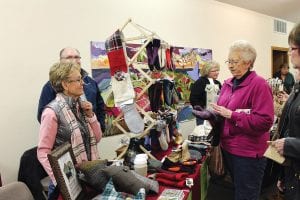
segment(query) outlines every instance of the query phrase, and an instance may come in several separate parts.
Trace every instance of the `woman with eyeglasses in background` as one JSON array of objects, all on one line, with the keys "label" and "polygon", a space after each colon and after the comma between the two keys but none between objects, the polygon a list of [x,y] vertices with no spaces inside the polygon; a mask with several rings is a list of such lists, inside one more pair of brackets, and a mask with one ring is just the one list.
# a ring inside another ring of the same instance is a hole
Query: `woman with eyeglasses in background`
[{"label": "woman with eyeglasses in background", "polygon": [[298,23],[291,31],[288,38],[289,47],[289,53],[294,69],[296,69],[296,83],[284,106],[278,127],[278,133],[281,138],[269,143],[273,145],[279,153],[285,157],[287,161],[282,169],[277,186],[280,191],[284,193],[284,199],[289,200],[296,200],[300,199],[300,97],[299,92],[300,88],[299,84],[300,78],[300,23]]},{"label": "woman with eyeglasses in background", "polygon": [[[204,109],[205,108],[207,108],[207,100],[209,100],[215,102],[214,99],[217,100],[218,95],[221,87],[221,83],[217,80],[220,70],[220,64],[215,61],[209,61],[204,64],[200,70],[200,75],[201,75],[197,81],[191,86],[190,101],[191,105],[195,108],[195,106],[200,106]],[[203,124],[204,120],[203,118],[197,117],[196,120],[196,124],[199,125]]]},{"label": "woman with eyeglasses in background", "polygon": [[212,104],[214,112],[223,117],[222,128],[220,143],[225,160],[226,165],[233,181],[235,200],[258,200],[259,196],[265,168],[267,161],[263,156],[267,146],[267,142],[270,137],[269,130],[273,123],[274,115],[272,91],[266,80],[258,75],[252,70],[256,57],[256,51],[249,42],[242,40],[233,42],[229,50],[227,65],[233,77],[226,80],[222,86],[217,104]]},{"label": "woman with eyeglasses in background", "polygon": [[99,159],[97,144],[102,137],[102,133],[100,125],[93,110],[92,104],[87,101],[82,101],[80,97],[83,93],[83,81],[80,72],[80,67],[77,63],[71,62],[70,63],[62,62],[53,65],[50,70],[49,77],[51,85],[57,94],[55,99],[50,102],[45,108],[42,114],[37,152],[38,159],[51,179],[49,186],[48,196],[51,200],[55,194],[54,190],[57,183],[53,174],[47,155],[51,153],[51,151],[65,142],[69,142],[72,147],[74,155],[78,164],[84,161]]}]

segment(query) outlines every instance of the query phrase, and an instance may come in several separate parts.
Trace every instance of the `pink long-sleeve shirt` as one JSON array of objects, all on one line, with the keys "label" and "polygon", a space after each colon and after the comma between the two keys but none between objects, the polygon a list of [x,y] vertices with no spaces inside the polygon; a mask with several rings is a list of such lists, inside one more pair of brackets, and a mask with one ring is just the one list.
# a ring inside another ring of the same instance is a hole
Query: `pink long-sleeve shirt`
[{"label": "pink long-sleeve shirt", "polygon": [[[44,168],[54,184],[55,185],[56,185],[56,181],[51,167],[47,156],[52,150],[55,142],[58,127],[57,118],[55,112],[50,108],[45,108],[42,114],[41,120],[41,124],[39,132],[39,139],[37,151],[37,155],[38,159]],[[88,122],[90,125],[92,129],[96,139],[97,143],[101,140],[102,136],[102,133],[101,128],[99,122],[98,123],[95,113],[92,118],[88,118]]]}]

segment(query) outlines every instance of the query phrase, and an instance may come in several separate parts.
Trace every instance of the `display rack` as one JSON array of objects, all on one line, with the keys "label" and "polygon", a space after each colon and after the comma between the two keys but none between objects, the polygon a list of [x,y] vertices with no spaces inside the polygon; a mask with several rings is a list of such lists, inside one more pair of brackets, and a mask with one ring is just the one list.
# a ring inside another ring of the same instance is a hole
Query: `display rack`
[{"label": "display rack", "polygon": [[[137,58],[151,41],[155,38],[160,38],[155,33],[133,22],[132,19],[128,19],[126,23],[119,29],[122,33],[130,24],[138,33],[138,35],[132,37],[128,37],[124,36],[123,42],[125,43],[125,47],[127,42],[135,42],[140,43],[140,41],[143,41],[143,43],[139,48],[137,52],[130,58],[129,57],[126,51],[124,51],[124,52],[127,62],[128,67],[130,66],[134,69],[138,71],[141,75],[140,79],[146,79],[146,86],[142,88],[144,89],[136,96],[136,99],[138,99],[144,94],[145,94],[148,89],[151,85],[155,83],[155,80],[150,77],[149,72],[150,70],[147,72],[144,71],[143,68],[145,69],[145,65],[146,64],[137,62]],[[151,117],[150,114],[145,111],[145,110],[135,103],[136,107],[140,113],[142,113],[149,121],[150,122],[146,124],[146,127],[142,133],[137,136],[138,138],[142,138],[149,133],[150,129],[156,124],[156,120]],[[119,123],[123,116],[123,113],[121,113],[111,122],[125,134],[129,135],[129,132],[124,129]],[[166,45],[166,44],[163,40],[161,43]]]}]

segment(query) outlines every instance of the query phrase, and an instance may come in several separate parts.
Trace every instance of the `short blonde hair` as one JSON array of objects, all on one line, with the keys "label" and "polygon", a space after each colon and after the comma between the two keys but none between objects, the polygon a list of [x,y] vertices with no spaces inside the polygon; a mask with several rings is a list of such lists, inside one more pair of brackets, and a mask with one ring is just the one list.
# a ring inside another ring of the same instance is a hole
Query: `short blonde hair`
[{"label": "short blonde hair", "polygon": [[215,69],[220,70],[220,66],[218,62],[212,60],[212,61],[205,62],[201,69],[200,68],[200,73],[202,77],[207,77],[210,71],[214,68],[217,68]]},{"label": "short blonde hair", "polygon": [[256,59],[257,54],[255,49],[248,41],[244,40],[238,40],[234,42],[233,43],[229,49],[229,55],[232,52],[240,52],[241,58],[242,60],[247,62],[251,62],[251,63],[250,67],[253,68],[254,63]]},{"label": "short blonde hair", "polygon": [[74,71],[78,70],[80,73],[80,66],[77,64],[72,62],[68,63],[61,62],[57,63],[56,63],[50,68],[49,77],[50,82],[53,88],[57,93],[65,91],[64,90],[62,85],[62,81],[67,80],[69,75]]}]

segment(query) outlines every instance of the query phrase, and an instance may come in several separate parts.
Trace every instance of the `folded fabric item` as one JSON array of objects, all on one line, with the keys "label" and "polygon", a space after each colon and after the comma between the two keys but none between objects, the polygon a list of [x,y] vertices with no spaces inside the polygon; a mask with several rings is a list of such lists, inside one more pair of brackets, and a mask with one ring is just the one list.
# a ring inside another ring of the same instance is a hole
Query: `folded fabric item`
[{"label": "folded fabric item", "polygon": [[131,132],[135,134],[139,134],[143,132],[144,128],[144,122],[141,116],[137,110],[134,103],[132,104],[127,104],[122,106],[121,109],[124,115],[124,119],[126,123],[126,124]]},{"label": "folded fabric item", "polygon": [[119,81],[114,77],[111,78],[112,91],[114,96],[114,101],[116,105],[119,105],[120,102],[123,102],[127,100],[133,99],[135,98],[135,94],[132,83],[130,77],[131,76],[127,73],[124,74],[124,79],[121,81]]},{"label": "folded fabric item", "polygon": [[190,174],[186,173],[156,173],[156,178],[168,179],[169,180],[176,181],[185,180],[188,176]]},{"label": "folded fabric item", "polygon": [[119,192],[115,189],[114,184],[112,179],[110,179],[106,185],[102,194],[95,197],[91,200],[123,200],[127,199],[136,200],[145,200],[146,195],[145,190],[146,189],[142,188],[138,191],[136,195],[133,195],[122,192]]},{"label": "folded fabric item", "polygon": [[91,161],[86,161],[78,165],[77,168],[80,171],[84,174],[84,177],[87,184],[100,193],[104,191],[103,190],[109,179],[103,171],[103,169],[107,167],[107,160],[95,160]]},{"label": "folded fabric item", "polygon": [[162,178],[157,178],[156,180],[160,183],[164,185],[169,186],[175,187],[182,188],[186,187],[185,180],[178,181],[174,181]]},{"label": "folded fabric item", "polygon": [[205,155],[206,155],[208,147],[208,145],[201,144],[197,144],[189,143],[188,146],[189,150],[195,150],[200,152],[202,156]]},{"label": "folded fabric item", "polygon": [[137,178],[145,184],[147,189],[145,190],[147,191],[151,191],[155,193],[158,193],[159,191],[159,184],[156,180],[150,179],[137,173],[134,171],[131,172],[135,175],[136,179]]},{"label": "folded fabric item", "polygon": [[158,182],[164,185],[175,187],[183,188],[186,187],[185,180],[188,177],[188,173],[173,173],[175,174],[167,173],[156,173],[155,177]]},{"label": "folded fabric item", "polygon": [[137,178],[127,166],[111,166],[107,167],[103,170],[106,174],[108,177],[112,178],[113,184],[117,192],[125,192],[134,195],[138,193],[141,188],[144,188],[146,192],[150,191],[146,184]]}]

